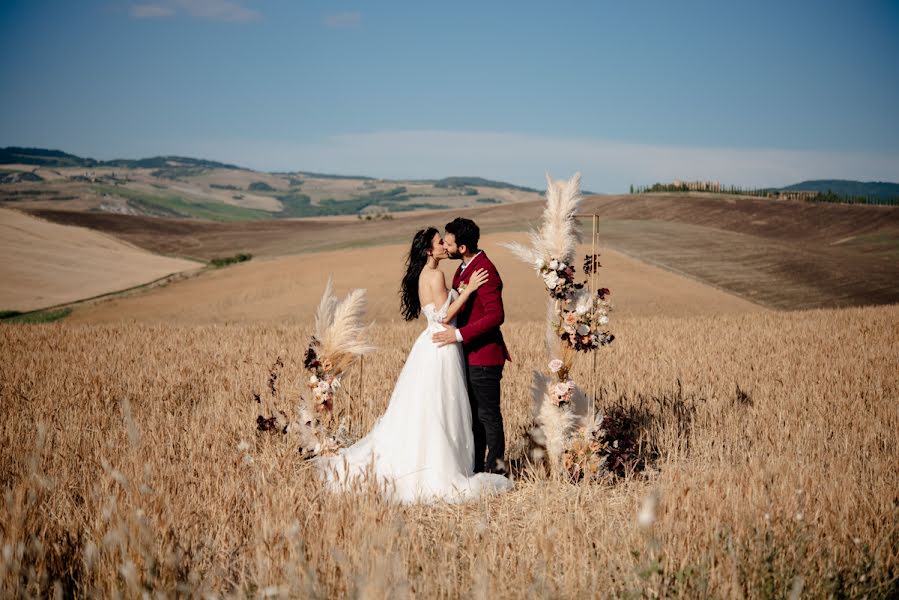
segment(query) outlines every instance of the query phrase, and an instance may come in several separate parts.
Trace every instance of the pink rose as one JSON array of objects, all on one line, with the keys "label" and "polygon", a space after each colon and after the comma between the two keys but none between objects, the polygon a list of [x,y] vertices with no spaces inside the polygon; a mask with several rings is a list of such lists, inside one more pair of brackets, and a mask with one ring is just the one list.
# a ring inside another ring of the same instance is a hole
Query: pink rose
[{"label": "pink rose", "polygon": [[559,382],[554,387],[554,391],[558,396],[563,397],[567,395],[569,391],[568,383],[563,382]]}]

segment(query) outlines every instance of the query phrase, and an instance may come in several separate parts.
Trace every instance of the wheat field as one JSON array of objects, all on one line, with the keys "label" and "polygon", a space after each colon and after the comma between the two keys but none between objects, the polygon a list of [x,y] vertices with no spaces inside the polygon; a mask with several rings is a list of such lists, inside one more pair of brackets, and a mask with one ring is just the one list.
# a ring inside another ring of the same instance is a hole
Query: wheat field
[{"label": "wheat field", "polygon": [[[0,513],[0,596],[15,596],[476,598],[697,597],[896,597],[899,566],[899,305],[879,307],[687,317],[624,317],[613,320],[616,342],[598,353],[597,409],[628,415],[638,434],[647,468],[604,483],[571,485],[521,469],[513,493],[464,505],[392,506],[369,490],[345,497],[326,494],[285,434],[255,431],[258,412],[297,397],[309,329],[292,325],[256,324],[199,325],[139,324],[9,326],[0,327],[0,476],[5,494]],[[347,376],[336,410],[347,416],[354,435],[364,434],[385,407],[393,382],[421,324],[376,326],[372,337],[381,350]],[[512,322],[503,326],[514,359],[503,376],[503,407],[510,459],[522,459],[530,417],[530,370],[543,367],[539,322]],[[268,389],[269,366],[280,356],[284,362],[275,398]],[[590,377],[583,363],[573,375],[584,383]],[[636,518],[656,498],[655,511]]]}]

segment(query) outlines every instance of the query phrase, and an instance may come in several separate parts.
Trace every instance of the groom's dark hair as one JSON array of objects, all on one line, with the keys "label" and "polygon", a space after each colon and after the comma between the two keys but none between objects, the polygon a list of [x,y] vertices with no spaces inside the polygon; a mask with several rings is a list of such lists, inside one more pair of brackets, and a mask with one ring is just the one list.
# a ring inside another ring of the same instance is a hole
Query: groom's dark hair
[{"label": "groom's dark hair", "polygon": [[447,233],[453,234],[457,245],[466,245],[468,252],[477,252],[480,232],[479,228],[473,220],[459,217],[446,224],[445,229]]}]

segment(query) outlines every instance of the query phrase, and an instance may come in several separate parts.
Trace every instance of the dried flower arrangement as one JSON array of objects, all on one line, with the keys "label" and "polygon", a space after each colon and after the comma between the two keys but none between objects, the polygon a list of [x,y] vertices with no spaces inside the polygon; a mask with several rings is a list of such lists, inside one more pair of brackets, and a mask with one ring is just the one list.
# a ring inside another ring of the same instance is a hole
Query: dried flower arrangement
[{"label": "dried flower arrangement", "polygon": [[[597,479],[609,471],[608,458],[617,446],[616,441],[608,439],[612,419],[607,416],[595,417],[588,409],[590,400],[570,377],[576,354],[594,351],[612,342],[616,337],[607,330],[611,308],[608,288],[590,289],[585,282],[576,282],[575,254],[580,238],[575,217],[581,202],[579,173],[567,181],[554,181],[547,175],[546,201],[540,230],[530,233],[530,244],[505,244],[517,257],[533,266],[549,294],[545,335],[548,358],[548,374],[535,370],[531,389],[535,424],[529,433],[532,448],[531,459],[536,463],[545,463],[551,473],[566,474],[574,481]],[[582,271],[588,276],[594,275],[601,266],[598,254],[585,256]]]},{"label": "dried flower arrangement", "polygon": [[[282,409],[271,409],[269,417],[257,416],[257,430],[294,434],[299,438],[299,452],[306,458],[333,453],[355,441],[348,433],[344,419],[335,425],[333,415],[334,403],[342,387],[341,378],[355,362],[375,349],[365,339],[371,324],[364,324],[366,308],[365,289],[354,289],[342,301],[336,298],[329,278],[316,313],[313,335],[303,357],[303,367],[308,375],[305,385],[309,394],[301,393],[292,419]],[[279,356],[269,374],[269,390],[273,403],[278,396],[277,383],[283,363]],[[255,392],[253,400],[262,405],[261,395]]]}]

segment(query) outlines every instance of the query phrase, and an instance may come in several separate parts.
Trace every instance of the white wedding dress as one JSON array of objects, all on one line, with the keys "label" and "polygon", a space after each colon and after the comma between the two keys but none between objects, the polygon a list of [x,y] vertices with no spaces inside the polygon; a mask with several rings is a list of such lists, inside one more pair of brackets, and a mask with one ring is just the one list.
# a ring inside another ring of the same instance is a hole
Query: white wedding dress
[{"label": "white wedding dress", "polygon": [[471,411],[467,392],[464,357],[459,343],[439,347],[430,339],[434,333],[442,330],[449,305],[459,295],[451,289],[447,299],[438,310],[432,302],[421,308],[428,326],[416,340],[399,375],[386,410],[366,436],[350,447],[342,449],[336,455],[313,460],[332,491],[349,491],[355,481],[375,476],[380,487],[389,499],[401,503],[442,501],[459,502],[474,499],[481,495],[509,491],[514,485],[508,478],[495,474],[473,473],[474,451]]}]

